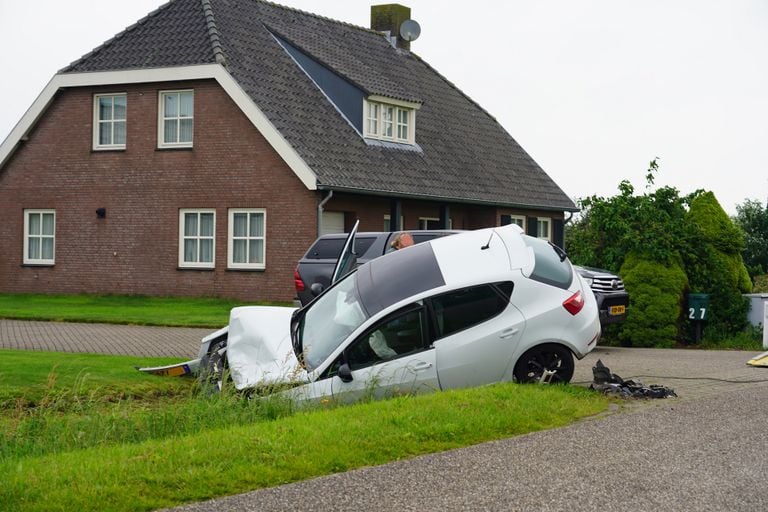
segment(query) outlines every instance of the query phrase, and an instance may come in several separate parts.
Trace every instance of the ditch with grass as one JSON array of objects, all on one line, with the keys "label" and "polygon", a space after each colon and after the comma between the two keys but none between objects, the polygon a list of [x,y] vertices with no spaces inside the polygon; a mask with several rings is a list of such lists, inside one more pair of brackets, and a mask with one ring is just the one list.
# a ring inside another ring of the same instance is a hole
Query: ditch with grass
[{"label": "ditch with grass", "polygon": [[234,391],[212,394],[193,379],[157,377],[136,372],[134,366],[169,364],[175,359],[32,352],[0,350],[0,474],[4,475],[0,495],[3,510],[152,510],[276,485],[561,426],[606,411],[608,399],[580,387],[505,384],[340,406],[328,401],[298,408],[285,399],[246,399]]}]

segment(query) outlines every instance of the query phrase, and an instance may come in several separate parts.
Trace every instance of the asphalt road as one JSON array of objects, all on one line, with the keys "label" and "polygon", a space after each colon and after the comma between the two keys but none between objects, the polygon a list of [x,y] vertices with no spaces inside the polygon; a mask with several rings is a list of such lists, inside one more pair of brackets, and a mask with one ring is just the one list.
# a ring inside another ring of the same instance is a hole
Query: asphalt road
[{"label": "asphalt road", "polygon": [[745,363],[751,353],[678,350],[656,350],[599,348],[578,364],[574,381],[586,385],[591,379],[591,366],[599,359],[618,375],[673,387],[681,398],[634,402],[608,414],[562,428],[393,463],[181,507],[176,511],[313,511],[317,510],[430,511],[478,510],[501,511],[755,511],[768,509],[768,369],[747,367]]}]

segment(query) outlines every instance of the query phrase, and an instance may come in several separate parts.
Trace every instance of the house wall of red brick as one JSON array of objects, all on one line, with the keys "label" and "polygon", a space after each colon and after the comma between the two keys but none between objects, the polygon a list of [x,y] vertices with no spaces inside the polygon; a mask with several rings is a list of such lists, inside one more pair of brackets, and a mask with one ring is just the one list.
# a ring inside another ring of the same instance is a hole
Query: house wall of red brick
[{"label": "house wall of red brick", "polygon": [[[27,138],[0,172],[0,292],[101,293],[194,296],[225,296],[253,300],[289,300],[294,296],[293,273],[296,263],[316,235],[316,192],[307,189],[215,81],[81,88],[60,91]],[[228,208],[266,208],[266,269],[262,271],[227,271]],[[179,208],[216,208],[215,270],[179,270]],[[178,88],[194,89],[194,149],[157,149],[158,91]],[[127,92],[127,149],[120,151],[92,151],[93,94]],[[55,266],[23,266],[23,210],[33,208],[56,209]],[[96,209],[106,208],[106,218],[97,218]]]},{"label": "house wall of red brick", "polygon": [[[295,265],[317,236],[317,205],[328,192],[308,190],[223,90],[212,80],[66,89],[58,93],[33,129],[0,171],[0,292],[81,293],[230,297],[255,301],[289,301],[295,296],[293,276]],[[266,208],[266,269],[257,271],[227,270],[228,208]],[[179,209],[215,209],[215,269],[179,269]],[[175,89],[194,89],[194,147],[190,149],[157,149],[158,92]],[[101,93],[127,93],[127,148],[117,151],[93,151],[93,95]],[[24,209],[54,209],[56,217],[55,264],[51,266],[23,265]],[[360,218],[360,231],[381,231],[391,206],[391,198],[338,193],[325,206],[325,210],[344,212],[351,223]],[[523,212],[487,206],[447,203],[454,229],[473,229],[497,225],[502,214],[551,216],[533,211]],[[442,202],[401,199],[405,230],[419,229],[419,217],[439,218]],[[105,208],[106,216],[99,219],[95,210]]]}]

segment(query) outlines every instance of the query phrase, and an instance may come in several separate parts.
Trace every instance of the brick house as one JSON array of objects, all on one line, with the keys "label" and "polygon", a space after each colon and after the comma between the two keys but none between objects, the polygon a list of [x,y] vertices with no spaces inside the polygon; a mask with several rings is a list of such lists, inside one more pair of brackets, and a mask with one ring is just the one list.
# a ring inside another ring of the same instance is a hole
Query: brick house
[{"label": "brick house", "polygon": [[249,300],[289,300],[294,296],[293,271],[297,261],[319,233],[344,231],[358,218],[363,231],[449,227],[467,229],[517,222],[529,232],[562,244],[564,215],[578,208],[495,119],[411,51],[403,37],[390,37],[409,15],[409,9],[396,5],[372,7],[372,30],[258,0],[172,0],[55,75],[0,148],[0,292],[101,293],[234,297]]}]

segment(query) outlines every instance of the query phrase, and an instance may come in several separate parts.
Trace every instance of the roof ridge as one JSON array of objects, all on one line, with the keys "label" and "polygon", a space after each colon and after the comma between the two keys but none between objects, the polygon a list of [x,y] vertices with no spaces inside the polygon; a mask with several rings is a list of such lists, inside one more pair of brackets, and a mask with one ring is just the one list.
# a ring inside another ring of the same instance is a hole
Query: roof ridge
[{"label": "roof ridge", "polygon": [[163,4],[117,34],[92,50],[58,71],[58,73],[62,73],[82,62],[96,53],[112,44],[115,41],[123,37],[123,36],[137,27],[147,22],[151,18],[155,16],[163,10],[167,8],[177,0],[169,0],[164,4]]},{"label": "roof ridge", "polygon": [[256,2],[271,5],[271,6],[285,10],[300,13],[315,18],[339,24],[348,27],[379,35],[383,33],[370,28],[358,25],[313,13],[267,0],[250,0]]},{"label": "roof ridge", "polygon": [[215,18],[210,0],[202,0],[202,6],[206,24],[214,56],[216,63],[220,64],[226,68],[228,67],[226,55],[221,44],[221,36],[216,23]]}]

